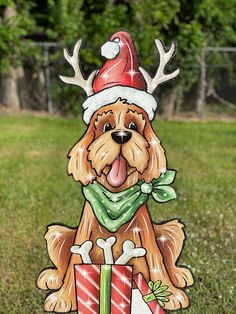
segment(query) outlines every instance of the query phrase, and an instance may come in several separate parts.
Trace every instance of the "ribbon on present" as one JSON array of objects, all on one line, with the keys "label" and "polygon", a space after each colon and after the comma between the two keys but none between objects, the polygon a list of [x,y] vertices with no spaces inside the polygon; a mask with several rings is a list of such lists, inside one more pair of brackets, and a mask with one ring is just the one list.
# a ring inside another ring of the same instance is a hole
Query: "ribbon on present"
[{"label": "ribbon on present", "polygon": [[[166,286],[161,286],[161,281],[154,283],[151,280],[148,285],[142,274],[140,273],[139,273],[133,276],[134,281],[141,293],[143,297],[143,299],[149,307],[152,313],[155,314],[165,314],[165,312],[162,307],[162,304],[164,304],[163,298],[167,299],[167,298],[171,293],[167,291],[165,291],[169,288]],[[162,296],[164,292],[165,296]],[[154,287],[155,284],[155,289]]]},{"label": "ribbon on present", "polygon": [[146,303],[148,303],[156,299],[161,307],[164,307],[165,305],[164,301],[165,302],[169,302],[169,300],[168,295],[169,297],[172,293],[169,291],[167,291],[168,287],[167,285],[161,285],[163,281],[159,280],[154,283],[153,281],[149,281],[148,284],[148,285],[152,292],[142,297]]},{"label": "ribbon on present", "polygon": [[111,269],[112,269],[111,265],[101,265],[100,274],[100,313],[106,314],[110,314],[111,302]]},{"label": "ribbon on present", "polygon": [[84,264],[80,265],[75,265],[76,291],[77,295],[78,313],[95,314],[130,314],[131,295],[132,275],[132,266],[120,265],[99,265]]}]

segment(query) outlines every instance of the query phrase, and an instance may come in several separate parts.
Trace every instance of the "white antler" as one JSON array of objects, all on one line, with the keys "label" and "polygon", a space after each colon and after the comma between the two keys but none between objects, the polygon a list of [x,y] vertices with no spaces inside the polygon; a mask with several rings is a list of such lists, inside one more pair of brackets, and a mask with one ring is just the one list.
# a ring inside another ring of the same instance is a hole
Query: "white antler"
[{"label": "white antler", "polygon": [[174,54],[176,47],[176,46],[175,42],[172,42],[172,44],[170,48],[166,53],[165,51],[162,42],[156,38],[155,43],[159,52],[160,58],[160,63],[157,72],[153,79],[142,67],[139,67],[139,69],[143,75],[147,84],[147,92],[151,93],[155,90],[158,85],[175,77],[179,74],[179,69],[176,70],[172,73],[168,74],[164,74],[164,71],[165,67],[170,60],[171,58]]},{"label": "white antler", "polygon": [[74,77],[70,77],[60,76],[60,79],[64,82],[70,84],[74,84],[79,86],[83,88],[87,94],[89,96],[93,94],[92,84],[96,71],[93,71],[90,75],[87,80],[85,80],[82,74],[79,62],[79,54],[82,41],[82,39],[80,39],[75,45],[73,50],[73,54],[74,55],[70,56],[66,49],[63,50],[65,59],[69,62],[73,68],[75,73]]}]

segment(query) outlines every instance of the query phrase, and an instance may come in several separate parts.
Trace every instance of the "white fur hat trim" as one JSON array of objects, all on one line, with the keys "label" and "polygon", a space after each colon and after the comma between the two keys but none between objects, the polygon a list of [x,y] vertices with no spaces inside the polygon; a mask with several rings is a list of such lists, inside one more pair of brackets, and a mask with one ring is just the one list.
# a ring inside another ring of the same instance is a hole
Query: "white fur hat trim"
[{"label": "white fur hat trim", "polygon": [[91,118],[95,112],[99,109],[104,106],[115,102],[119,98],[125,99],[128,102],[136,105],[140,107],[147,113],[151,122],[153,120],[157,106],[155,98],[150,94],[144,91],[136,89],[131,87],[121,86],[114,86],[103,90],[95,94],[94,94],[87,98],[83,105],[84,110],[83,119],[86,124],[89,124]]}]

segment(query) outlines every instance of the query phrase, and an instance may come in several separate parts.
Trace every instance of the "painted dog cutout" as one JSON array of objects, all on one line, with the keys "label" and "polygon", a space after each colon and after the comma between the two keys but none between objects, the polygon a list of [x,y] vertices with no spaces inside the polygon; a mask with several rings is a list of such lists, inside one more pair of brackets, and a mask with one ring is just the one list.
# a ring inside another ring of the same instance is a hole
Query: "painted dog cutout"
[{"label": "painted dog cutout", "polygon": [[[169,74],[164,73],[165,67],[175,52],[175,43],[166,52],[160,40],[155,40],[160,56],[160,63],[154,79],[140,66],[136,50],[130,34],[126,32],[117,32],[111,36],[110,40],[102,46],[102,54],[107,60],[100,70],[91,74],[86,81],[82,75],[79,63],[80,40],[76,43],[72,57],[65,50],[64,55],[75,71],[74,77],[60,77],[64,82],[77,85],[83,88],[89,96],[83,104],[84,112],[83,118],[88,130],[69,152],[68,173],[81,183],[85,201],[80,221],[77,229],[55,224],[49,226],[45,236],[49,256],[55,267],[43,270],[38,278],[37,285],[41,290],[56,290],[47,296],[44,305],[45,311],[66,312],[77,310],[74,270],[75,264],[83,264],[82,256],[86,256],[86,261],[95,264],[105,264],[104,258],[114,262],[122,255],[124,241],[132,241],[137,248],[142,247],[146,252],[145,256],[128,260],[127,265],[133,266],[133,275],[141,273],[146,281],[161,281],[171,293],[168,297],[168,302],[163,304],[165,310],[175,310],[188,307],[189,299],[183,288],[193,285],[193,279],[189,269],[176,266],[185,238],[183,229],[184,225],[176,219],[162,224],[153,224],[148,211],[147,201],[150,196],[160,203],[176,198],[174,190],[169,186],[174,181],[175,171],[168,169],[164,150],[150,123],[154,118],[157,105],[152,93],[160,84],[178,75],[179,69]],[[114,257],[110,255],[109,250],[103,251],[104,241],[109,238],[117,240],[112,244]],[[89,256],[81,245],[88,240]]]}]

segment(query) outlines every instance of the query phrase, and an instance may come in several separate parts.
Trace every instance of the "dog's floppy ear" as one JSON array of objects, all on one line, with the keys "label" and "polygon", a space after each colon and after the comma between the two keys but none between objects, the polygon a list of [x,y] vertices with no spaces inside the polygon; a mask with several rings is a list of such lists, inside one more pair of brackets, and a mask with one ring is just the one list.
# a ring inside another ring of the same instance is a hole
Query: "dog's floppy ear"
[{"label": "dog's floppy ear", "polygon": [[147,182],[151,182],[153,178],[158,178],[162,172],[166,171],[166,159],[164,150],[160,143],[159,139],[154,132],[152,128],[151,124],[147,119],[147,122],[144,131],[144,135],[146,139],[149,144],[149,149],[148,147],[150,157],[149,161],[148,166],[145,170],[142,175],[142,179],[143,179]]},{"label": "dog's floppy ear", "polygon": [[83,136],[73,147],[68,154],[68,156],[69,160],[67,169],[69,175],[72,175],[75,180],[75,181],[79,181],[84,185],[86,185],[94,179],[96,175],[90,163],[87,158],[88,156],[88,146],[90,145],[94,138],[94,130],[92,126],[90,125],[87,130],[85,134]]}]

